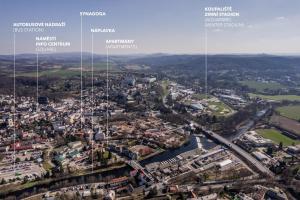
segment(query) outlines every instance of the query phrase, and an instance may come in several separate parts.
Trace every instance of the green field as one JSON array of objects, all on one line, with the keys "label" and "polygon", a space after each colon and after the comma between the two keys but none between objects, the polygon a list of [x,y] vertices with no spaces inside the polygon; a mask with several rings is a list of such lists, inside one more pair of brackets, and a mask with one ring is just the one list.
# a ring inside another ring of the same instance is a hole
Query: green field
[{"label": "green field", "polygon": [[[68,78],[66,77],[80,76],[80,70],[74,70],[60,69],[56,69],[54,70],[49,70],[39,71],[39,77],[45,76],[52,77],[63,77]],[[26,73],[18,73],[17,76],[34,77],[36,77],[37,73],[35,72],[28,72]]]},{"label": "green field", "polygon": [[43,163],[43,167],[46,171],[52,169],[53,168],[49,163],[48,161],[44,161]]},{"label": "green field", "polygon": [[282,142],[283,146],[290,146],[294,144],[300,144],[300,142],[299,140],[295,140],[286,136],[279,131],[274,129],[259,129],[255,131],[260,134],[264,138],[272,140],[274,143],[279,144],[281,142]]},{"label": "green field", "polygon": [[[39,77],[45,76],[52,77],[71,78],[69,77],[79,76],[81,75],[80,66],[76,65],[71,68],[57,69],[50,69],[40,70],[39,73]],[[94,66],[94,71],[102,71],[107,69],[106,63],[95,63]],[[15,75],[19,76],[32,77],[36,77],[37,73],[36,71],[32,71],[30,72],[18,73]],[[84,67],[83,70],[83,75],[86,75],[91,74],[91,66],[87,67]],[[116,70],[116,68],[115,64],[109,63],[109,71]]]},{"label": "green field", "polygon": [[198,94],[193,94],[192,97],[194,99],[199,100],[208,99],[212,97],[208,94],[209,95],[204,94],[196,93]]},{"label": "green field", "polygon": [[259,92],[263,92],[268,89],[269,90],[276,90],[281,89],[285,86],[283,86],[280,84],[275,82],[269,83],[260,82],[254,81],[240,81],[241,84],[246,86],[252,89],[254,89]]},{"label": "green field", "polygon": [[233,111],[230,107],[221,101],[217,102],[212,101],[208,101],[208,104],[210,108],[214,108],[213,107],[216,109],[211,109],[214,115],[219,116],[224,116],[232,113]]},{"label": "green field", "polygon": [[291,119],[298,120],[296,121],[300,120],[300,105],[287,105],[289,106],[284,106],[276,108],[276,111],[278,111],[280,115]]},{"label": "green field", "polygon": [[[199,94],[193,94],[192,97],[192,99],[201,101],[202,100],[207,100],[207,103],[210,111],[211,111],[213,115],[220,116],[225,116],[233,113],[234,111],[231,107],[226,104],[215,97],[211,95]],[[191,104],[193,102],[190,100],[185,101],[187,104]],[[216,100],[218,101],[215,101]]]},{"label": "green field", "polygon": [[163,97],[164,97],[168,95],[169,93],[168,87],[170,83],[169,82],[168,80],[163,80],[161,83],[162,91],[163,89],[163,95],[162,93]]},{"label": "green field", "polygon": [[249,96],[252,97],[259,97],[266,100],[270,100],[281,101],[285,100],[294,101],[300,101],[300,96],[296,95],[273,95],[275,96],[271,95],[264,95],[249,93]]}]

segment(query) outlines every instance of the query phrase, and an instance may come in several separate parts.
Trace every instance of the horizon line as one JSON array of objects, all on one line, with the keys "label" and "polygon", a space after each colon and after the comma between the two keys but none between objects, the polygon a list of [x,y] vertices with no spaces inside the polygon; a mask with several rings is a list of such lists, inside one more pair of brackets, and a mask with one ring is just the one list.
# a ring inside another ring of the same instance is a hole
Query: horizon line
[{"label": "horizon line", "polygon": [[[264,52],[258,53],[207,53],[209,54],[201,53],[172,53],[162,52],[159,52],[155,53],[131,53],[127,54],[113,53],[109,55],[114,56],[138,56],[136,55],[142,56],[161,55],[183,55],[200,56],[205,55],[216,56],[234,55],[238,56],[247,55],[257,55],[276,56],[300,56],[300,52],[298,53],[268,53]],[[72,51],[68,52],[46,52],[43,53],[38,51],[39,55],[46,55],[65,54],[79,54],[82,52],[78,51]],[[36,52],[32,53],[32,52],[28,53],[19,53],[14,55],[35,55],[38,53]],[[107,56],[106,55],[105,53],[93,53],[93,55],[103,56]],[[15,54],[0,54],[0,56],[12,56]],[[92,55],[92,53],[90,52],[86,51],[81,53],[85,54],[89,54]]]}]

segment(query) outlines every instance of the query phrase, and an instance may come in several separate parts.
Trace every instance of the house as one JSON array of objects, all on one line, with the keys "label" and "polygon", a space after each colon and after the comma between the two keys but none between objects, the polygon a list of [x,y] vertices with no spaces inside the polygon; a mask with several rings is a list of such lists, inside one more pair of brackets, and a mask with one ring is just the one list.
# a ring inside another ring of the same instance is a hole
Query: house
[{"label": "house", "polygon": [[79,149],[83,147],[83,145],[81,141],[74,141],[76,142],[72,142],[68,143],[68,147],[72,149]]},{"label": "house", "polygon": [[100,141],[105,139],[106,137],[105,138],[105,134],[100,128],[96,134],[95,134],[94,138],[96,141]]},{"label": "house", "polygon": [[273,143],[270,139],[266,139],[260,136],[257,132],[253,131],[249,131],[247,135],[246,133],[243,137],[243,139],[249,142],[255,147],[267,147],[275,145]]},{"label": "house", "polygon": [[267,190],[265,194],[264,199],[268,199],[281,200],[286,200],[288,199],[286,195],[283,191],[279,190],[279,188],[274,188],[276,189],[271,188]]},{"label": "house", "polygon": [[48,98],[44,96],[40,96],[39,98],[38,96],[38,103],[42,105],[47,105],[48,103]]},{"label": "house", "polygon": [[196,110],[203,110],[203,108],[202,104],[198,103],[193,103],[189,106],[193,109]]},{"label": "house", "polygon": [[224,160],[218,163],[218,165],[221,169],[222,168],[232,163],[232,160],[228,159],[227,159],[225,160]]},{"label": "house", "polygon": [[300,145],[295,145],[297,146],[289,146],[288,148],[288,152],[295,154],[296,154],[300,153]]},{"label": "house", "polygon": [[263,153],[258,151],[255,151],[251,153],[260,161],[264,162],[269,160],[269,157]]},{"label": "house", "polygon": [[67,164],[67,162],[65,158],[66,158],[65,155],[66,154],[63,154],[55,156],[54,160],[59,164],[63,165]]}]

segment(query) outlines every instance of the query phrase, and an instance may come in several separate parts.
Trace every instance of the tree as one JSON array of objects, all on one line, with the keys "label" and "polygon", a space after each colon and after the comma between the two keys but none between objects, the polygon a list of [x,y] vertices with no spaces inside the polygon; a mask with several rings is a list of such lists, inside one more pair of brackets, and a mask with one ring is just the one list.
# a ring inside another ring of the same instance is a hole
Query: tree
[{"label": "tree", "polygon": [[45,178],[50,178],[51,174],[50,170],[47,170],[45,174]]},{"label": "tree", "polygon": [[149,192],[148,197],[155,197],[158,193],[157,188],[155,187],[153,188],[151,188]]},{"label": "tree", "polygon": [[2,161],[3,160],[5,156],[2,154],[0,154],[0,161]]},{"label": "tree", "polygon": [[21,161],[21,160],[18,156],[15,161],[17,162],[17,163]]},{"label": "tree", "polygon": [[97,161],[101,162],[102,158],[102,154],[98,149],[97,154]]},{"label": "tree", "polygon": [[6,184],[6,180],[3,178],[2,177],[1,184],[1,185]]},{"label": "tree", "polygon": [[23,183],[26,183],[28,180],[28,176],[24,176],[23,181]]},{"label": "tree", "polygon": [[281,141],[279,144],[279,149],[282,150],[283,148],[283,143]]},{"label": "tree", "polygon": [[268,155],[272,155],[273,153],[273,148],[272,147],[268,147],[267,149],[267,153]]},{"label": "tree", "polygon": [[227,192],[228,190],[228,186],[226,184],[223,189],[224,192]]},{"label": "tree", "polygon": [[210,176],[206,173],[204,173],[203,176],[203,182],[207,180],[209,177]]},{"label": "tree", "polygon": [[292,146],[295,146],[295,142],[292,142]]},{"label": "tree", "polygon": [[212,123],[216,123],[217,122],[217,118],[214,114],[212,118]]}]

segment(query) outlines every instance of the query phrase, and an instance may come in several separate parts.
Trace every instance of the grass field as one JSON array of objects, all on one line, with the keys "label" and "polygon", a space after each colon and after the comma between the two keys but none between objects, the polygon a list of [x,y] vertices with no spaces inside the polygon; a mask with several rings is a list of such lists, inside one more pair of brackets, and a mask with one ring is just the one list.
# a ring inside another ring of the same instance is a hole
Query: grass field
[{"label": "grass field", "polygon": [[280,114],[280,115],[291,119],[298,120],[296,121],[300,120],[300,105],[287,105],[289,106],[284,106],[276,108],[276,112],[277,110]]},{"label": "grass field", "polygon": [[299,140],[295,140],[286,136],[279,131],[274,129],[259,129],[255,131],[260,134],[263,137],[271,140],[275,143],[278,144],[281,142],[283,143],[283,146],[289,146],[295,144],[300,144],[300,142]]},{"label": "grass field", "polygon": [[212,101],[208,101],[209,108],[212,110],[214,115],[219,116],[224,116],[232,113],[233,111],[230,107],[221,101],[217,102]]},{"label": "grass field", "polygon": [[264,95],[249,93],[249,96],[252,97],[259,97],[266,100],[270,100],[281,101],[285,100],[294,101],[299,101],[300,103],[300,96],[296,95],[273,95],[275,96],[269,95]]},{"label": "grass field", "polygon": [[163,91],[163,97],[167,96],[169,93],[168,87],[170,83],[169,82],[168,80],[164,80],[161,82],[161,86]]},{"label": "grass field", "polygon": [[208,94],[209,95],[203,94],[197,93],[199,94],[194,94],[193,93],[192,98],[198,100],[202,100],[207,98],[208,99],[212,97]]},{"label": "grass field", "polygon": [[[57,69],[50,69],[40,70],[39,73],[39,77],[43,76],[54,77],[68,78],[81,75],[80,66],[79,67],[78,65],[71,68]],[[94,71],[102,71],[107,69],[106,63],[95,63],[94,66]],[[31,72],[19,73],[15,74],[18,76],[32,77],[36,77],[37,74],[36,71]],[[91,66],[85,67],[87,66],[84,66],[83,71],[83,75],[90,74],[91,74]],[[116,70],[116,68],[115,64],[109,63],[109,71],[114,70]]]},{"label": "grass field", "polygon": [[[193,94],[192,97],[192,99],[201,101],[202,100],[206,100],[210,111],[211,111],[213,115],[220,116],[225,116],[233,113],[234,111],[231,107],[226,104],[215,97],[211,95],[199,94]],[[191,103],[193,101],[186,101],[187,103]]]},{"label": "grass field", "polygon": [[[53,70],[49,70],[39,71],[39,77],[45,76],[52,77],[66,77],[64,78],[75,76],[80,76],[80,70],[75,70],[59,69],[55,69]],[[17,76],[34,77],[36,77],[37,73],[35,72],[29,72],[27,73],[18,73]]]},{"label": "grass field", "polygon": [[49,161],[44,161],[43,164],[43,166],[46,171],[51,169],[53,167],[47,162]]},{"label": "grass field", "polygon": [[240,81],[241,84],[247,86],[252,89],[254,89],[259,92],[264,92],[266,89],[271,90],[277,90],[282,88],[285,87],[280,84],[275,82],[268,83],[253,81]]}]

